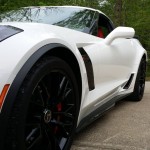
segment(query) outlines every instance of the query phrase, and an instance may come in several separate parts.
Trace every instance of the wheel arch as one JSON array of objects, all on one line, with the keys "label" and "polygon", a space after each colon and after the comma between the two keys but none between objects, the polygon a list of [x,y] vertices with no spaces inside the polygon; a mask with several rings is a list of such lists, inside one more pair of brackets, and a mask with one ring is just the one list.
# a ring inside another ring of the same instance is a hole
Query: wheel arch
[{"label": "wheel arch", "polygon": [[[81,103],[82,84],[82,82],[80,68],[79,64],[75,56],[71,50],[65,46],[64,45],[55,43],[56,44],[49,44],[44,46],[39,49],[32,55],[30,57],[23,66],[18,73],[10,87],[10,88],[6,96],[5,101],[2,108],[0,118],[0,122],[4,122],[1,124],[0,125],[0,141],[4,141],[3,140],[6,134],[7,125],[10,114],[13,106],[15,102],[15,99],[19,90],[19,89],[23,82],[25,78],[28,73],[32,68],[37,61],[43,57],[47,55],[52,56],[58,57],[58,58],[62,59],[68,63],[74,73],[76,78],[80,96],[80,102],[78,103]],[[3,143],[0,143],[0,149],[3,149]],[[4,130],[1,130],[2,129]]]},{"label": "wheel arch", "polygon": [[[82,82],[80,69],[79,64],[75,56],[68,48],[64,47],[57,47],[55,48],[54,48],[49,51],[42,56],[43,57],[47,55],[52,56],[53,56],[57,57],[65,61],[71,68],[76,78],[77,82],[78,88],[80,98],[81,100],[82,90]],[[80,102],[81,104],[81,101]]]}]

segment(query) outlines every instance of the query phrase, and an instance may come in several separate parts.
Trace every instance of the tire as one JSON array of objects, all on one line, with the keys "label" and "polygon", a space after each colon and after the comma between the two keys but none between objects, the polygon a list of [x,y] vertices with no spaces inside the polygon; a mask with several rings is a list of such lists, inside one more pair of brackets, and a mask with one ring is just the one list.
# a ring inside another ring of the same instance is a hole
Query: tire
[{"label": "tire", "polygon": [[38,61],[33,67],[26,77],[20,89],[13,108],[9,122],[10,126],[8,130],[8,136],[7,136],[5,149],[14,150],[68,150],[70,149],[77,122],[79,105],[79,98],[77,85],[75,77],[71,69],[68,64],[64,61],[58,58],[54,57],[45,57]]},{"label": "tire", "polygon": [[127,100],[134,101],[141,101],[143,97],[144,93],[145,85],[146,69],[146,63],[145,58],[142,58],[141,62],[140,63],[136,79],[133,93],[126,98]]}]

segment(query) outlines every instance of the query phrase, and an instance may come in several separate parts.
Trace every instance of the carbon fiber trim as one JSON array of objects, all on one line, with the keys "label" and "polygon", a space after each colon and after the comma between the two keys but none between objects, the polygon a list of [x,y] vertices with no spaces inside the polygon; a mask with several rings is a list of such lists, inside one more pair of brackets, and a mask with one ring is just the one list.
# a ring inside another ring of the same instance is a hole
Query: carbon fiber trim
[{"label": "carbon fiber trim", "polygon": [[14,35],[24,31],[24,30],[11,26],[7,25],[0,25],[0,42],[1,42],[10,37]]}]

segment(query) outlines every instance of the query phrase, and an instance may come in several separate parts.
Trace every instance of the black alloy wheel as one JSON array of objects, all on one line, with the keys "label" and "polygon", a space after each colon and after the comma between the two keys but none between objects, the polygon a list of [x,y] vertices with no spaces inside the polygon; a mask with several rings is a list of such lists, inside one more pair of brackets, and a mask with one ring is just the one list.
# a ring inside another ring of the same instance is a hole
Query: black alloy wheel
[{"label": "black alloy wheel", "polygon": [[134,88],[134,92],[132,94],[125,99],[133,101],[138,101],[142,100],[144,93],[145,85],[146,71],[146,62],[145,58],[142,58],[142,59],[140,63],[136,79]]},{"label": "black alloy wheel", "polygon": [[139,90],[138,94],[139,93],[140,98],[142,98],[144,93],[145,85],[146,69],[146,64],[145,60],[142,60],[140,65],[141,69],[140,68],[139,74],[140,74],[138,79],[139,81],[138,80],[139,84],[138,89]]},{"label": "black alloy wheel", "polygon": [[[75,77],[71,69],[67,63],[62,60],[55,57],[46,57],[39,61],[31,70],[28,74],[19,92],[15,106],[14,110],[17,108],[17,115],[15,110],[13,111],[12,116],[15,120],[11,124],[11,130],[15,131],[15,137],[11,142],[11,149],[24,150],[69,150],[75,130],[77,122],[78,112],[78,106],[79,99],[77,86]],[[14,126],[14,122],[18,125]]]}]

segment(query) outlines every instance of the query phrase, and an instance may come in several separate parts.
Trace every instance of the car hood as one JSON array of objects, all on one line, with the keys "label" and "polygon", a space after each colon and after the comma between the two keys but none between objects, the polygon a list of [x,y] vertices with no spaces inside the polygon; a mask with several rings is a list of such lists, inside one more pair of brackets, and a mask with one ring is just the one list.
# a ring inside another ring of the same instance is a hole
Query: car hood
[{"label": "car hood", "polygon": [[40,23],[30,23],[12,22],[7,22],[3,23],[0,23],[0,25],[8,25],[23,30],[22,34],[21,32],[20,34],[28,36],[31,38],[37,38],[38,36],[39,40],[41,40],[47,38],[56,38],[61,39],[68,42],[68,43],[72,43],[76,44],[77,47],[82,47],[88,45],[90,45],[94,43],[100,42],[102,39],[85,33],[73,30],[66,28],[53,25],[44,24]]}]

